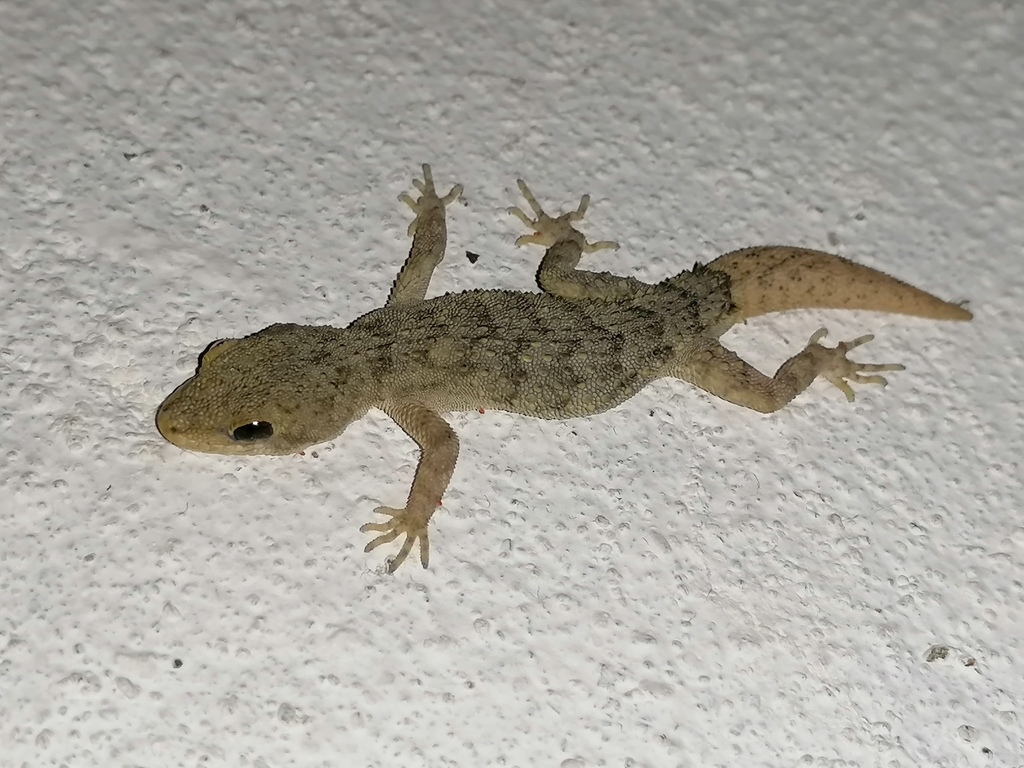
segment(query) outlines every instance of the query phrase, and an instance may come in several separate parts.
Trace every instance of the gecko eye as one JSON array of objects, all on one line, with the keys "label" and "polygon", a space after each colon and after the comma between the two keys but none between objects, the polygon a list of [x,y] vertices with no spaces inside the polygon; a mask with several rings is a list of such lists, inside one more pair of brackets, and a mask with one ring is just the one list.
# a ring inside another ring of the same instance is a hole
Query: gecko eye
[{"label": "gecko eye", "polygon": [[233,430],[231,434],[234,440],[249,442],[264,440],[272,436],[274,431],[271,423],[263,421],[253,421],[242,425]]}]

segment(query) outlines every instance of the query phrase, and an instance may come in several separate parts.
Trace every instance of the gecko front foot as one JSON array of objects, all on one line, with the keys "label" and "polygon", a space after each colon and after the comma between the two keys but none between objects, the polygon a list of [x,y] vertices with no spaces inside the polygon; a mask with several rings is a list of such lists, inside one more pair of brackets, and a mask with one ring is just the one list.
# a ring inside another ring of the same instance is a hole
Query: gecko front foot
[{"label": "gecko front foot", "polygon": [[[876,372],[904,370],[905,366],[898,364],[874,364],[858,363],[847,359],[846,355],[851,350],[872,340],[874,336],[870,334],[862,336],[848,342],[840,342],[834,349],[820,345],[819,341],[827,335],[827,329],[821,328],[811,336],[807,347],[817,347],[823,355],[823,361],[818,373],[824,378],[842,391],[850,402],[854,401],[855,393],[848,382],[886,386],[888,381]],[[865,372],[873,375],[863,375]]]},{"label": "gecko front foot", "polygon": [[463,186],[456,183],[444,197],[439,197],[436,192],[429,164],[423,164],[422,168],[424,177],[422,181],[414,178],[412,182],[420,194],[420,198],[414,198],[410,195],[405,193],[399,196],[400,200],[408,205],[417,215],[408,227],[408,235],[413,235],[421,224],[428,216],[438,213],[443,217],[444,207],[459,197],[463,190]]},{"label": "gecko front foot", "polygon": [[422,567],[427,569],[429,560],[428,523],[432,514],[408,508],[399,509],[381,506],[375,509],[375,513],[389,515],[391,520],[381,523],[366,523],[360,528],[360,532],[383,532],[365,546],[364,551],[369,552],[381,545],[391,542],[404,533],[406,538],[395,557],[388,562],[387,572],[392,573],[405,561],[415,542],[419,540],[419,554]]},{"label": "gecko front foot", "polygon": [[590,196],[586,194],[582,196],[577,209],[553,218],[546,213],[522,179],[518,179],[517,183],[520,190],[536,217],[532,218],[520,208],[515,206],[509,208],[508,212],[518,218],[529,228],[534,230],[533,234],[520,236],[516,241],[516,245],[536,244],[544,246],[549,246],[569,240],[578,241],[583,252],[590,253],[599,250],[611,248],[618,249],[618,243],[611,241],[601,241],[589,243],[582,234],[572,226],[573,222],[582,221],[590,202]]}]

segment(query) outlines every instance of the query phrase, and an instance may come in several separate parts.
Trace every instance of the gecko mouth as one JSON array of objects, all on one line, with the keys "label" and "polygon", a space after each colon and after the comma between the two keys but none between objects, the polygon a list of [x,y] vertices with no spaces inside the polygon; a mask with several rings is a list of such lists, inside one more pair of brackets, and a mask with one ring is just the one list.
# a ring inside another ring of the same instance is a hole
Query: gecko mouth
[{"label": "gecko mouth", "polygon": [[155,419],[157,429],[166,440],[182,449],[205,453],[249,455],[286,452],[272,449],[268,444],[275,435],[275,429],[272,422],[254,418],[247,419],[240,424],[224,427],[202,419],[196,420],[192,411],[177,395],[177,389],[158,408]]},{"label": "gecko mouth", "polygon": [[200,450],[189,438],[189,431],[181,425],[169,405],[167,400],[158,409],[156,416],[156,425],[159,432],[166,440],[179,447],[191,450]]},{"label": "gecko mouth", "polygon": [[226,431],[215,433],[200,432],[181,422],[169,409],[161,408],[158,412],[156,418],[156,426],[161,435],[168,441],[178,447],[186,450],[204,453],[233,454],[248,452],[244,447],[252,443],[234,439],[232,433]]},{"label": "gecko mouth", "polygon": [[200,429],[189,419],[184,411],[176,402],[175,392],[158,407],[155,420],[157,429],[164,438],[179,448],[191,451],[221,453],[232,452],[225,448],[235,441],[229,433],[225,433],[220,441],[204,430]]}]

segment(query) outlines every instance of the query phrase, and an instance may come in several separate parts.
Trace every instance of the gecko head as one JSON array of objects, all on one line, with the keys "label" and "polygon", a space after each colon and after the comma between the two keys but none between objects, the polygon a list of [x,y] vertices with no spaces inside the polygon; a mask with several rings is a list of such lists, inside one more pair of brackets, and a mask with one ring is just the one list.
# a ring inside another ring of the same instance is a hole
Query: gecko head
[{"label": "gecko head", "polygon": [[200,356],[196,374],[176,388],[160,406],[155,417],[158,430],[169,442],[188,450],[219,454],[272,455],[296,453],[310,446],[334,438],[369,409],[361,404],[366,397],[351,370],[336,362],[345,356],[331,353],[339,348],[338,329],[278,324],[243,339],[227,339],[213,342]]}]

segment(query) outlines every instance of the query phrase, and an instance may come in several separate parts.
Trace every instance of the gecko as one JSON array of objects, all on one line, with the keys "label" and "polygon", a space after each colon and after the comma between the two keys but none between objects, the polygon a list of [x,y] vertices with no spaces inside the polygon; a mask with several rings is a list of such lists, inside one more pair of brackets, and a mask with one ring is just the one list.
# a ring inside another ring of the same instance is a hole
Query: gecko
[{"label": "gecko", "polygon": [[869,334],[829,347],[821,343],[827,330],[817,330],[805,346],[768,377],[720,343],[719,337],[732,326],[762,314],[801,308],[867,309],[945,320],[970,320],[973,314],[961,304],[947,302],[884,273],[825,252],[790,246],[757,246],[734,251],[654,284],[609,273],[578,269],[583,255],[618,246],[612,241],[590,242],[579,229],[591,199],[585,194],[575,209],[555,216],[547,214],[523,180],[516,182],[530,210],[507,209],[530,230],[515,243],[546,248],[536,276],[540,291],[472,290],[425,298],[432,275],[444,256],[447,243],[446,207],[464,191],[458,183],[444,196],[437,194],[429,165],[423,165],[423,178],[412,181],[419,194],[399,197],[414,213],[411,248],[383,307],[370,311],[344,327],[275,324],[248,336],[214,341],[200,354],[197,371],[162,402],[156,414],[157,429],[168,441],[186,450],[224,454],[292,454],[333,439],[372,408],[383,410],[421,448],[406,506],[375,508],[386,520],[366,523],[359,529],[374,536],[365,547],[366,552],[405,536],[386,569],[393,573],[417,545],[422,567],[429,563],[428,526],[450,482],[459,452],[459,439],[443,415],[448,412],[493,409],[545,419],[568,419],[595,415],[623,403],[657,378],[679,378],[731,403],[763,413],[778,411],[820,376],[854,400],[851,383],[886,385],[882,372],[902,370],[903,365],[853,362],[846,355],[874,338]]}]

